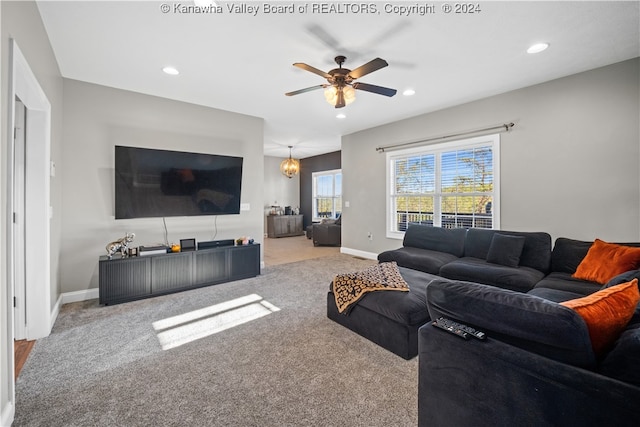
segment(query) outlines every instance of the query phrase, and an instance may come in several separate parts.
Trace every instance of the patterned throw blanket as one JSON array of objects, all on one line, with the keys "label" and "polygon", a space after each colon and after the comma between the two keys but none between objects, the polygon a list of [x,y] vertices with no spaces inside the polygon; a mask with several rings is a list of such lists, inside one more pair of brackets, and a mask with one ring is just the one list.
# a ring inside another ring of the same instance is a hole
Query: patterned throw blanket
[{"label": "patterned throw blanket", "polygon": [[336,276],[333,281],[333,292],[335,296],[336,305],[340,313],[348,314],[351,307],[367,293],[380,290],[409,291],[408,285],[402,277],[397,266],[396,262],[386,262],[377,264],[362,271],[353,273],[349,273]]}]

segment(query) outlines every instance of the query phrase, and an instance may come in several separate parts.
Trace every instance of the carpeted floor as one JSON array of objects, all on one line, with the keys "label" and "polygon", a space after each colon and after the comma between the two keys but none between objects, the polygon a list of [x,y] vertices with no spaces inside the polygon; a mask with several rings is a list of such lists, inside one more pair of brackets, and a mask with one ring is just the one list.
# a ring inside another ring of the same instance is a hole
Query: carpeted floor
[{"label": "carpeted floor", "polygon": [[[326,292],[334,274],[356,271],[371,265],[373,261],[338,255],[264,268],[260,277],[115,306],[101,307],[96,300],[64,305],[50,336],[37,342],[16,384],[16,414],[14,426],[384,426],[412,426],[417,424],[417,358],[407,362],[326,318]],[[221,303],[256,294],[241,307],[220,307]],[[247,323],[226,329],[232,315]],[[192,314],[192,318],[173,318],[186,313]]]}]

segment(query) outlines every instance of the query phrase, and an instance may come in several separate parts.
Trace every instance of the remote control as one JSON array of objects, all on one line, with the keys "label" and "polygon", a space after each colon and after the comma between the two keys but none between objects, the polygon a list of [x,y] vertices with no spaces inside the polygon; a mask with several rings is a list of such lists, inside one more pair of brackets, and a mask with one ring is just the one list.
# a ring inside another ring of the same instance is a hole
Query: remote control
[{"label": "remote control", "polygon": [[472,336],[477,339],[482,340],[486,339],[486,334],[471,327],[451,320],[443,317],[439,317],[436,322],[445,326],[460,330]]},{"label": "remote control", "polygon": [[445,324],[444,322],[439,322],[441,318],[437,320],[432,322],[432,325],[446,331],[458,336],[466,340],[470,339],[469,338],[469,334],[461,329],[449,324]]}]

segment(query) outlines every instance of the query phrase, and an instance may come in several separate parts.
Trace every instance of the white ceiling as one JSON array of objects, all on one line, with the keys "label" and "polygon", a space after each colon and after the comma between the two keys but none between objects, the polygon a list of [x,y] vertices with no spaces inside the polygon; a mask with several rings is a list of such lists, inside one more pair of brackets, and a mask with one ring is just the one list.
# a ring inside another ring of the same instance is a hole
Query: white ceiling
[{"label": "white ceiling", "polygon": [[[222,13],[178,13],[173,4],[192,6],[192,1],[66,1],[40,0],[38,5],[63,77],[265,118],[265,155],[286,157],[292,144],[294,157],[302,158],[339,150],[342,135],[640,56],[640,1],[614,2],[479,2],[480,10],[472,14],[443,13],[443,2],[279,2],[270,5],[294,5],[295,13],[265,13],[262,1],[217,1]],[[337,67],[332,58],[340,54],[347,56],[346,68],[353,69],[377,57],[388,60],[389,66],[359,79],[363,82],[399,89],[394,98],[358,91],[355,103],[338,110],[327,104],[321,90],[288,97],[283,93],[324,83],[323,77],[291,66],[300,61],[325,71]],[[404,16],[385,11],[385,5],[404,6],[432,4],[435,14]],[[530,44],[543,41],[551,44],[549,50],[535,55],[525,53]],[[229,12],[228,7],[246,5],[259,8],[258,14]],[[313,13],[313,5],[332,5],[343,13]],[[353,5],[374,5],[378,13],[356,13]],[[180,70],[179,76],[168,76],[160,70],[170,64]],[[416,89],[412,98],[401,95],[406,88]],[[169,14],[161,11],[162,3],[169,5]],[[310,9],[305,13],[297,10],[306,3]],[[336,119],[338,111],[347,115],[346,119]]]}]

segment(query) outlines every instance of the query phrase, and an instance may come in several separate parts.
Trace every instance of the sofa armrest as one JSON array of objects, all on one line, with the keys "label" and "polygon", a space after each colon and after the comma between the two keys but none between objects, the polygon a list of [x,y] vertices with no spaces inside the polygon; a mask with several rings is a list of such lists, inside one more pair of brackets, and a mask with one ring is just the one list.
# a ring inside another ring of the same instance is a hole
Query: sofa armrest
[{"label": "sofa armrest", "polygon": [[640,398],[640,388],[590,371],[546,358],[490,337],[483,341],[473,339],[465,340],[436,328],[429,323],[419,328],[419,394],[418,398],[419,426],[427,427],[564,426],[635,426],[640,418],[640,406],[635,404]]},{"label": "sofa armrest", "polygon": [[427,288],[427,300],[428,310],[431,318],[446,317],[474,327],[485,332],[489,336],[555,360],[581,367],[593,369],[597,365],[587,327],[583,319],[574,311],[557,303],[534,296],[483,284],[435,279]]}]

